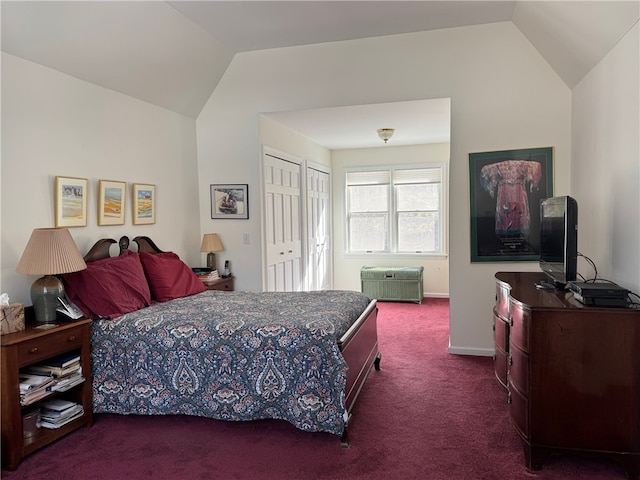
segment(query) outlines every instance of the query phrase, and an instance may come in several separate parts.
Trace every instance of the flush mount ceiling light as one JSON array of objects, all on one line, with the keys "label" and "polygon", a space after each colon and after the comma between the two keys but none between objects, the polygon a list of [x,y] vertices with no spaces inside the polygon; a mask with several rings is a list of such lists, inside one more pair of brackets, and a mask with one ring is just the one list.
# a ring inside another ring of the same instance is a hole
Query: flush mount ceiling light
[{"label": "flush mount ceiling light", "polygon": [[395,129],[391,128],[382,128],[377,130],[378,136],[386,143],[387,143],[389,139],[393,136]]}]

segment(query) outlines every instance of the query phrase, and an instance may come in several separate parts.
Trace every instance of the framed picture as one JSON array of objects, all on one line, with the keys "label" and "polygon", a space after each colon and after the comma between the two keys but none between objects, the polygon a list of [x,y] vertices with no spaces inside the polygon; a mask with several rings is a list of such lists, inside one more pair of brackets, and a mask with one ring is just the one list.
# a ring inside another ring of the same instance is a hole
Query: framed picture
[{"label": "framed picture", "polygon": [[82,178],[55,176],[55,191],[54,195],[55,213],[55,227],[81,227],[87,225],[87,201],[88,183],[87,179]]},{"label": "framed picture", "polygon": [[211,207],[211,219],[249,219],[248,206],[248,184],[231,184],[215,185],[210,185]]},{"label": "framed picture", "polygon": [[126,183],[121,181],[99,180],[99,187],[98,218],[98,225],[124,225],[125,215]]},{"label": "framed picture", "polygon": [[156,198],[155,185],[145,184],[133,184],[132,189],[133,220],[133,224],[155,224]]},{"label": "framed picture", "polygon": [[469,154],[470,190],[471,250],[471,262],[539,261],[540,243],[539,235],[540,223],[540,200],[553,196],[553,147],[545,147]]}]

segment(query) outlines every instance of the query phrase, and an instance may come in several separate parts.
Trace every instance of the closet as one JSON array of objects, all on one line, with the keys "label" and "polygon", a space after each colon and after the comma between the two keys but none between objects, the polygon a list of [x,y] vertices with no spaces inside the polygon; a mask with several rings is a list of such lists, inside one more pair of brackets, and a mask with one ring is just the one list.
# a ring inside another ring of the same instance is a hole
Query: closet
[{"label": "closet", "polygon": [[265,147],[262,160],[264,203],[264,219],[263,248],[265,258],[263,280],[263,286],[265,291],[295,291],[328,289],[332,287],[331,272],[331,232],[330,225],[331,209],[330,172],[328,168],[310,164],[295,156],[270,149]]}]

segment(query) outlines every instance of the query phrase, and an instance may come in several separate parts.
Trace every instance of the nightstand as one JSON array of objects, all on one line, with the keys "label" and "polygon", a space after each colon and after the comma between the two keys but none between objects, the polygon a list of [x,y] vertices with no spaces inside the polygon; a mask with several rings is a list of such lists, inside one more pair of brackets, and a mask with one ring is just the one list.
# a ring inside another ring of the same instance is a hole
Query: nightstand
[{"label": "nightstand", "polygon": [[[75,321],[61,322],[55,327],[48,329],[37,329],[35,323],[28,322],[24,331],[17,332],[0,336],[1,354],[1,370],[2,462],[4,467],[12,470],[17,468],[21,460],[26,456],[84,425],[90,426],[93,422],[92,409],[92,391],[90,351],[90,319],[80,319]],[[23,434],[22,414],[38,403],[22,407],[20,401],[19,375],[20,369],[68,352],[78,352],[81,357],[81,365],[84,382],[64,392],[53,392],[44,398],[62,398],[82,405],[84,412],[82,416],[56,429],[40,428],[36,434],[25,438]]]},{"label": "nightstand", "polygon": [[207,281],[203,282],[208,290],[215,290],[234,291],[234,277],[230,277],[222,278],[215,279],[217,280]]}]

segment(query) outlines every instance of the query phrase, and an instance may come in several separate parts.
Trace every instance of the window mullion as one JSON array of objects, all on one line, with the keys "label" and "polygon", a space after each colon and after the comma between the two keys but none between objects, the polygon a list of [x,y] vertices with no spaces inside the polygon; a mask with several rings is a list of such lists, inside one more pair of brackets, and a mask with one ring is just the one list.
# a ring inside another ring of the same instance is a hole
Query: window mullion
[{"label": "window mullion", "polygon": [[396,196],[397,194],[395,186],[392,180],[390,182],[390,208],[389,212],[390,226],[390,243],[389,245],[391,253],[397,253],[398,249],[398,240],[397,236],[398,228],[398,213],[396,208],[397,202]]}]

